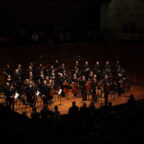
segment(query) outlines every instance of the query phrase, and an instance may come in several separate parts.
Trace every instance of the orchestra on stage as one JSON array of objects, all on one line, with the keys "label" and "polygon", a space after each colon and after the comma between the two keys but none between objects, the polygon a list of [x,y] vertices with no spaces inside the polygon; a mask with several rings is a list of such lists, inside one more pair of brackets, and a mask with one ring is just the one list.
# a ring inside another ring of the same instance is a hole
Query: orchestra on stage
[{"label": "orchestra on stage", "polygon": [[[118,96],[121,96],[126,90],[130,88],[130,85],[128,80],[128,76],[124,68],[123,68],[118,60],[112,65],[108,60],[103,64],[98,61],[96,61],[94,65],[90,65],[88,61],[83,62],[80,60],[70,60],[73,62],[68,67],[66,63],[62,63],[57,59],[51,64],[44,65],[42,64],[37,65],[31,62],[25,69],[20,63],[14,70],[8,63],[3,72],[4,78],[4,83],[2,87],[2,90],[4,94],[7,106],[14,110],[15,104],[18,99],[25,105],[29,105],[32,107],[36,107],[39,98],[43,104],[47,104],[52,101],[53,101],[54,97],[54,93],[56,93],[61,97],[65,97],[70,99],[70,95],[73,97],[81,97],[82,101],[86,101],[90,95],[93,102],[97,102],[99,98],[103,96],[105,105],[107,105],[109,101],[109,96],[111,92],[112,92]],[[59,90],[61,90],[61,94],[58,94]]]}]

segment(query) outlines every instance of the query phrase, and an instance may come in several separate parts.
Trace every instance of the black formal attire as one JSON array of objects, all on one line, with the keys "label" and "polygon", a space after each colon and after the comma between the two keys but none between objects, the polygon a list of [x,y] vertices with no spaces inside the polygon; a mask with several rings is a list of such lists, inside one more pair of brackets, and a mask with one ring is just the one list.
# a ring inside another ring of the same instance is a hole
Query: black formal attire
[{"label": "black formal attire", "polygon": [[99,74],[101,70],[100,69],[100,65],[99,64],[95,64],[93,68],[94,73],[98,75],[99,75]]},{"label": "black formal attire", "polygon": [[26,88],[26,92],[27,102],[31,105],[29,106],[33,107],[35,103],[34,104],[35,100],[35,94],[36,92],[34,87],[28,87]]},{"label": "black formal attire", "polygon": [[84,80],[80,81],[80,86],[82,97],[83,102],[84,101],[87,100],[86,86],[86,82],[87,81]]},{"label": "black formal attire", "polygon": [[84,65],[83,68],[83,76],[84,74],[87,79],[88,77],[89,72],[90,68],[89,65]]},{"label": "black formal attire", "polygon": [[110,90],[110,80],[108,79],[104,79],[103,84],[104,82],[104,92],[105,104],[107,107],[108,103],[108,98]]},{"label": "black formal attire", "polygon": [[6,87],[4,91],[4,93],[6,97],[6,101],[7,105],[10,109],[14,111],[14,100],[15,90],[13,89],[8,88],[10,87]]},{"label": "black formal attire", "polygon": [[96,90],[97,85],[98,85],[96,81],[92,81],[91,90],[92,88],[92,99],[95,101],[97,101]]},{"label": "black formal attire", "polygon": [[52,100],[52,96],[50,94],[51,88],[50,87],[46,85],[42,85],[41,88],[41,93],[43,97],[43,103],[46,104],[48,103],[48,101]]}]

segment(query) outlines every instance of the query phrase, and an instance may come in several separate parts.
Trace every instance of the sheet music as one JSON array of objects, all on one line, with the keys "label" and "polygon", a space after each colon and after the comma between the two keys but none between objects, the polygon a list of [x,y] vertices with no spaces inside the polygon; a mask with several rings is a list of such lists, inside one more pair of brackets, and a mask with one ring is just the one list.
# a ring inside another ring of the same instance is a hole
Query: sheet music
[{"label": "sheet music", "polygon": [[19,96],[20,95],[16,92],[14,96],[14,97],[16,100]]},{"label": "sheet music", "polygon": [[58,95],[61,95],[62,91],[62,90],[61,88],[58,92]]},{"label": "sheet music", "polygon": [[38,90],[36,93],[36,96],[39,96],[40,92]]}]

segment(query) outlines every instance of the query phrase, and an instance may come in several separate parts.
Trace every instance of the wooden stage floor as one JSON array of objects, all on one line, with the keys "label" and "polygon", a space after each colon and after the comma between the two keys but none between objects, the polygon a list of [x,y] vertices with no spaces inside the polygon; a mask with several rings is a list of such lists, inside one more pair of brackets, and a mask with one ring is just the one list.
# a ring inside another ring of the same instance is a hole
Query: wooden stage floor
[{"label": "wooden stage floor", "polygon": [[[57,105],[59,108],[59,110],[62,116],[62,114],[67,114],[68,112],[69,107],[71,107],[72,103],[72,101],[76,101],[76,105],[80,107],[81,106],[82,106],[84,102],[82,100],[82,98],[80,97],[70,97],[72,98],[62,97],[60,100],[60,97],[54,98],[54,104],[52,105],[48,105],[49,109],[54,110],[54,106]],[[112,97],[114,96],[109,96],[110,98],[109,97],[109,102],[112,102],[113,107],[114,105],[118,105],[126,103],[129,98],[130,93],[131,94],[134,94],[136,99],[136,100],[143,99],[144,97],[144,86],[132,85],[132,88],[131,86],[130,92],[128,92],[117,98]],[[15,106],[15,111],[21,114],[24,112],[26,112],[28,117],[30,117],[30,115],[32,110],[29,106],[25,107],[22,103],[18,102]],[[95,103],[96,107],[99,107],[103,105],[104,101],[104,99],[102,98],[98,100],[99,101]],[[37,110],[39,113],[42,108],[42,105],[39,99],[37,106]],[[85,101],[85,104],[86,102],[88,106],[92,100],[90,95],[87,101]],[[2,95],[1,96],[0,103],[5,105],[5,101]]]}]

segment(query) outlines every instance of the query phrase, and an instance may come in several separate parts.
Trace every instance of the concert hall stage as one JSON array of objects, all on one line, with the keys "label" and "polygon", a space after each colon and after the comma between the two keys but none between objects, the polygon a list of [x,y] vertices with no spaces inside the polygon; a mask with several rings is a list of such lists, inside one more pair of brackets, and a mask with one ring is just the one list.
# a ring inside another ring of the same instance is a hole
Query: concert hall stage
[{"label": "concert hall stage", "polygon": [[[60,97],[56,95],[54,97],[54,102],[53,104],[48,106],[50,108],[48,109],[54,110],[54,106],[57,105],[59,108],[59,112],[60,110],[61,115],[69,113],[68,112],[69,107],[71,107],[72,103],[72,101],[76,101],[76,105],[80,107],[84,102],[88,104],[86,105],[89,106],[89,105],[92,100],[91,96],[88,96],[88,100],[83,102],[81,97],[74,97],[70,95],[66,96],[68,97],[62,97],[60,100]],[[136,101],[144,98],[144,86],[134,85],[132,85],[130,90],[131,91],[127,92],[121,96],[117,97],[114,97],[114,95],[110,95],[109,98],[109,102],[113,102],[112,103],[113,106],[122,104],[126,103],[129,98],[129,95],[134,93]],[[26,112],[28,116],[29,118],[32,110],[29,106],[25,106],[21,103],[18,102],[15,106],[15,111],[21,114],[24,112]],[[95,103],[96,107],[98,108],[104,104],[104,98],[99,98],[98,102]],[[40,101],[40,99],[37,105],[37,110],[39,113],[42,108],[42,105]],[[0,104],[4,104],[5,106],[5,101],[2,97],[4,96],[2,95],[1,94]]]}]

